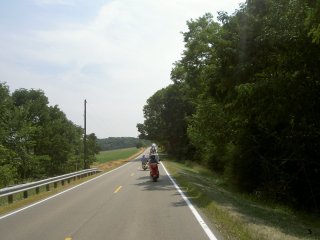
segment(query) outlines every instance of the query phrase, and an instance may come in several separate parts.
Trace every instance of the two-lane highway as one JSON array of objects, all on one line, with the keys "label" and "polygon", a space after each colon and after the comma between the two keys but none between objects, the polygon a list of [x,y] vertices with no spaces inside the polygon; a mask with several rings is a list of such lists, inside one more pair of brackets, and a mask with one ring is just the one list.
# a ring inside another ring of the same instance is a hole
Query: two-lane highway
[{"label": "two-lane highway", "polygon": [[140,160],[135,160],[113,171],[103,175],[59,195],[16,213],[0,218],[0,240],[7,240],[51,240],[90,240],[99,239],[127,240],[132,239],[147,240],[179,239],[184,240],[209,239],[197,220],[160,164],[160,178],[158,182],[151,181],[148,171],[142,171]]}]

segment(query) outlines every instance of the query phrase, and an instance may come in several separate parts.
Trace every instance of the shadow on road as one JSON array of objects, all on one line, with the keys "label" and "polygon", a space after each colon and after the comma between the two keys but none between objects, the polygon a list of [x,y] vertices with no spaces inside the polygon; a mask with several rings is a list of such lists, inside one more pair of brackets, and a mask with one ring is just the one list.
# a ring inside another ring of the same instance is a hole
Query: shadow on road
[{"label": "shadow on road", "polygon": [[[172,195],[174,199],[177,199],[177,195],[178,196],[180,196],[180,194],[176,189],[171,181],[167,175],[160,175],[160,177],[157,182],[153,182],[149,175],[149,171],[146,171],[146,175],[144,176],[138,177],[136,180],[138,181],[133,185],[135,185],[140,187],[141,191],[172,191]],[[170,205],[174,207],[183,207],[188,205],[186,203],[181,196],[178,198],[179,199],[178,201],[170,202]],[[144,170],[139,170],[142,171]]]},{"label": "shadow on road", "polygon": [[168,177],[169,176],[164,175],[160,176],[157,182],[155,182],[151,179],[149,175],[149,171],[146,171],[146,175],[138,178],[136,179],[137,181],[138,182],[133,185],[136,185],[142,188],[141,190],[144,191],[171,191],[175,190],[175,188]]},{"label": "shadow on road", "polygon": [[182,207],[187,206],[187,204],[182,198],[181,200],[176,202],[172,202],[171,205],[175,207]]}]

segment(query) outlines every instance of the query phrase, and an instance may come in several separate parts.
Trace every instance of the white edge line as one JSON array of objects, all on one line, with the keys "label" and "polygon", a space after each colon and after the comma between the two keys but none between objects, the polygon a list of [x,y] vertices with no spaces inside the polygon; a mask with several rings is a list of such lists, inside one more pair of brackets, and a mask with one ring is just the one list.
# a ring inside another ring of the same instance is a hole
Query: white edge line
[{"label": "white edge line", "polygon": [[15,214],[20,212],[37,205],[49,200],[63,194],[79,187],[97,179],[106,175],[123,167],[132,162],[132,161],[129,162],[121,166],[103,174],[91,179],[73,187],[63,191],[54,195],[44,199],[32,204],[17,210],[10,213],[6,214],[2,216],[0,216],[0,220],[1,220]]},{"label": "white edge line", "polygon": [[217,240],[216,236],[215,236],[207,225],[202,218],[198,212],[194,207],[190,201],[182,191],[177,184],[173,179],[167,170],[162,162],[161,163],[161,164],[165,171],[168,176],[177,190],[180,194],[184,200],[187,204],[191,211],[192,212],[202,228],[205,232],[209,238],[211,240]]}]

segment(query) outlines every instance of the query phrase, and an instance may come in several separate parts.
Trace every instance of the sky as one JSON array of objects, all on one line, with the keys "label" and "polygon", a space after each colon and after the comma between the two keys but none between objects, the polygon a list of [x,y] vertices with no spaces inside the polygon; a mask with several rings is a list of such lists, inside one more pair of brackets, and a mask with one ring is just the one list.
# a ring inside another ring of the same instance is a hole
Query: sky
[{"label": "sky", "polygon": [[209,11],[216,17],[218,11],[225,11],[231,14],[239,8],[240,0],[84,0],[0,0],[0,82],[6,82],[11,92],[19,88],[32,89],[41,89],[48,98],[50,106],[57,105],[66,115],[69,120],[80,126],[84,127],[84,100],[87,99],[87,133],[95,133],[98,138],[117,137],[137,137],[139,133],[135,124],[144,122],[143,107],[148,99],[157,91],[171,84],[170,75],[174,62],[180,60],[184,47],[182,33],[187,31],[186,21],[199,18]]}]

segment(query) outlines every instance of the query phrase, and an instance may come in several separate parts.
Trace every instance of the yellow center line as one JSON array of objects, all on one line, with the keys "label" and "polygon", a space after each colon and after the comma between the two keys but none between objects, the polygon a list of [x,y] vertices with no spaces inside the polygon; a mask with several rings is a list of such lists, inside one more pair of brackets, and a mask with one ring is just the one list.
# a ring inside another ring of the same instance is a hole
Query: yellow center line
[{"label": "yellow center line", "polygon": [[132,173],[131,172],[131,176],[134,176],[136,174]]},{"label": "yellow center line", "polygon": [[66,237],[65,240],[72,240],[72,238],[70,237]]},{"label": "yellow center line", "polygon": [[122,187],[123,186],[119,186],[114,192],[115,193],[119,192]]}]

